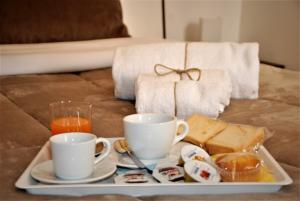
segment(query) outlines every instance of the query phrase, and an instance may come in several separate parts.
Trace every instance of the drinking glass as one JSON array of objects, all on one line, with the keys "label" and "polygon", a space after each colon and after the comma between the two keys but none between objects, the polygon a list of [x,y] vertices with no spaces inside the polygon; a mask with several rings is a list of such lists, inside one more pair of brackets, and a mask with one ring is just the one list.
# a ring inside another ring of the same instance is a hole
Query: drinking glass
[{"label": "drinking glass", "polygon": [[70,101],[61,101],[52,103],[49,105],[50,111],[50,125],[52,134],[54,135],[62,133],[71,132],[80,132],[91,133],[92,131],[92,105],[86,102],[72,101],[68,100]]}]

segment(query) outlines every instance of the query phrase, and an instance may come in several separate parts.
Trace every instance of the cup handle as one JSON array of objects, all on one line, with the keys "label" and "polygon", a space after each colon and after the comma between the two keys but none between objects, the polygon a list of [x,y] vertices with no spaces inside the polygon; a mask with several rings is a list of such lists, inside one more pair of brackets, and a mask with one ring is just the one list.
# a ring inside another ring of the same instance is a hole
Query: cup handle
[{"label": "cup handle", "polygon": [[175,140],[174,138],[173,145],[174,145],[183,139],[187,135],[189,131],[189,127],[188,123],[182,120],[177,120],[176,125],[176,133],[177,133],[179,126],[182,125],[184,126],[184,128],[183,132],[178,135],[176,135]]},{"label": "cup handle", "polygon": [[101,138],[97,138],[96,140],[96,144],[101,143],[99,142],[103,142],[105,149],[105,151],[104,152],[100,154],[101,155],[94,158],[96,158],[94,162],[96,164],[101,161],[109,155],[111,149],[111,145],[109,141],[107,139]]}]

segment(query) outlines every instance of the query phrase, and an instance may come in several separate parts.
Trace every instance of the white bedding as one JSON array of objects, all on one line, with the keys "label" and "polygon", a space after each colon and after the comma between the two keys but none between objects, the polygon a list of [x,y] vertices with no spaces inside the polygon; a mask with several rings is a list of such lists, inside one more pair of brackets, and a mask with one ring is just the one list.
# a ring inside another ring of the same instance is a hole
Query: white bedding
[{"label": "white bedding", "polygon": [[114,52],[117,47],[138,44],[143,44],[157,42],[162,42],[162,39],[136,38],[115,38],[111,39],[104,39],[84,41],[48,43],[32,44],[22,44],[0,45],[0,75],[34,74],[43,73],[50,73],[69,72],[89,70],[107,67],[111,67],[113,62]]}]

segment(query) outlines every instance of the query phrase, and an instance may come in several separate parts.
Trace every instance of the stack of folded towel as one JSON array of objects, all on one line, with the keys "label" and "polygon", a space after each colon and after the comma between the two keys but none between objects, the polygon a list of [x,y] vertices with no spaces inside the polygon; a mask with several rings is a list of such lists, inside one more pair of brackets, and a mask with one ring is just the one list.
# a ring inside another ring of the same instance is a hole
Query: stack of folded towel
[{"label": "stack of folded towel", "polygon": [[[217,117],[229,103],[231,97],[253,99],[258,97],[258,76],[259,72],[258,45],[255,43],[246,43],[242,44],[230,43],[185,43],[163,43],[133,46],[118,48],[115,54],[113,69],[113,76],[115,83],[115,95],[119,98],[132,100],[136,98],[136,108],[138,113],[153,112],[165,113],[178,116],[180,118],[185,118],[195,113],[203,114],[212,117]],[[160,73],[156,67],[160,67]]]},{"label": "stack of folded towel", "polygon": [[143,74],[139,76],[136,82],[136,108],[138,113],[149,113],[153,112],[164,113],[177,116],[184,119],[192,114],[198,113],[213,117],[218,117],[219,113],[224,111],[225,106],[229,105],[232,88],[229,75],[225,71],[219,70],[201,70],[201,77],[199,81],[189,80],[180,80],[180,76],[176,74],[172,74],[165,76],[157,76],[150,74]]}]

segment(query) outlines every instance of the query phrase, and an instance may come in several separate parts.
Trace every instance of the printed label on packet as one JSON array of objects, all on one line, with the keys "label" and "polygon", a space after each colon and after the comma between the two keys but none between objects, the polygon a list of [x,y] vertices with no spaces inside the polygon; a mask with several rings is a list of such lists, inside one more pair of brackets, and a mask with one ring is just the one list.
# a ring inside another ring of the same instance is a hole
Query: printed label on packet
[{"label": "printed label on packet", "polygon": [[181,157],[184,162],[186,162],[192,160],[205,161],[210,162],[211,160],[209,155],[206,151],[199,147],[194,145],[185,145],[181,150]]},{"label": "printed label on packet", "polygon": [[173,164],[167,164],[163,165],[160,165],[155,168],[153,172],[153,176],[158,180],[163,183],[165,183],[183,181],[184,176],[184,172],[183,168]]},{"label": "printed label on packet", "polygon": [[209,164],[202,161],[192,160],[185,163],[184,168],[185,172],[194,180],[200,182],[220,182],[221,178],[219,174],[215,168]]},{"label": "printed label on packet", "polygon": [[133,170],[125,173],[123,173],[119,175],[114,178],[115,183],[120,184],[124,184],[141,183],[157,183],[152,177],[152,176],[148,174],[145,170]]}]

